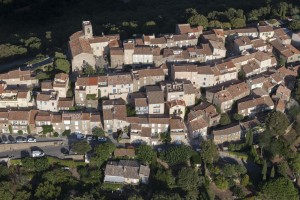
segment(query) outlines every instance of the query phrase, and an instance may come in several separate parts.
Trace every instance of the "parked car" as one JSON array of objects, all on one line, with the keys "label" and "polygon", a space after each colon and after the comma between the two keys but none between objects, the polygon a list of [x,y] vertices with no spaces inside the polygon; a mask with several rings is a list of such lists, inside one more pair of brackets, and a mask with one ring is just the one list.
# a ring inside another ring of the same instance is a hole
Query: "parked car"
[{"label": "parked car", "polygon": [[32,137],[28,137],[30,138],[27,138],[27,142],[36,142],[36,139]]},{"label": "parked car", "polygon": [[45,153],[39,150],[34,150],[36,151],[32,151],[31,156],[34,157],[42,157],[46,154]]},{"label": "parked car", "polygon": [[76,133],[77,139],[84,139],[85,137],[86,136],[80,133]]},{"label": "parked car", "polygon": [[86,136],[87,141],[92,141],[96,140],[96,137],[91,135],[87,135],[89,136]]},{"label": "parked car", "polygon": [[2,135],[2,137],[3,143],[7,144],[8,142],[7,136],[6,135]]},{"label": "parked car", "polygon": [[17,137],[16,138],[16,142],[19,143],[23,143],[27,142],[26,138],[19,136]]},{"label": "parked car", "polygon": [[2,143],[2,140],[0,136],[0,143]]},{"label": "parked car", "polygon": [[98,140],[100,142],[106,142],[107,140],[107,138],[105,137],[99,137]]},{"label": "parked car", "polygon": [[11,143],[15,143],[16,142],[13,136],[11,134],[10,136],[9,134],[8,139]]}]

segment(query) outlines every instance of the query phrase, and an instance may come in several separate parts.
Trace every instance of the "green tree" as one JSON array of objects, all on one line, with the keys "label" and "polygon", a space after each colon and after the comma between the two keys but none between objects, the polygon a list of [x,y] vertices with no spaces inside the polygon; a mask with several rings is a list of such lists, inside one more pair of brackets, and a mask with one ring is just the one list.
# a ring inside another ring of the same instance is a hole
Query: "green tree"
[{"label": "green tree", "polygon": [[1,199],[6,200],[13,200],[13,195],[11,191],[11,187],[10,182],[6,182],[2,181],[1,183],[0,181],[0,195]]},{"label": "green tree", "polygon": [[290,164],[291,167],[294,172],[295,173],[299,174],[300,172],[300,154],[298,154],[293,158],[291,159]]},{"label": "green tree", "polygon": [[43,157],[42,158],[38,158],[34,159],[34,167],[37,172],[39,172],[47,170],[50,166],[50,165],[47,158]]},{"label": "green tree", "polygon": [[13,199],[16,200],[30,200],[31,198],[31,193],[27,191],[23,190],[18,190],[15,194]]},{"label": "green tree", "polygon": [[137,195],[132,195],[128,197],[128,200],[143,200],[143,198],[141,196]]},{"label": "green tree", "polygon": [[178,193],[157,192],[153,194],[152,199],[153,200],[180,200],[182,199]]},{"label": "green tree", "polygon": [[253,142],[253,133],[251,130],[247,132],[246,135],[246,143],[248,146],[252,146]]},{"label": "green tree", "polygon": [[44,173],[42,176],[42,177],[45,181],[49,181],[51,183],[55,185],[58,184],[70,184],[68,183],[75,180],[70,171],[68,171],[61,169],[55,169]]},{"label": "green tree", "polygon": [[262,170],[263,180],[266,180],[267,170],[267,163],[265,159],[263,162],[263,166]]},{"label": "green tree", "polygon": [[93,66],[87,65],[84,69],[83,71],[85,75],[92,75],[96,74],[96,70],[92,67]]},{"label": "green tree", "polygon": [[208,21],[206,17],[204,15],[200,15],[199,14],[192,16],[188,19],[188,23],[189,23],[193,26],[203,26],[204,29],[206,29],[208,25]]},{"label": "green tree", "polygon": [[274,165],[271,170],[270,177],[270,178],[274,178],[275,176],[275,170]]},{"label": "green tree", "polygon": [[241,115],[237,113],[235,113],[234,116],[233,116],[235,120],[240,121],[244,118],[243,115]]},{"label": "green tree", "polygon": [[202,150],[201,150],[200,154],[205,164],[211,164],[215,162],[219,159],[219,153],[217,147],[212,140],[205,140],[207,141],[203,141],[203,143],[201,145]]},{"label": "green tree", "polygon": [[1,164],[0,165],[0,180],[2,180],[9,175],[9,171],[8,167]]},{"label": "green tree", "polygon": [[193,154],[193,149],[192,151],[191,147],[184,145],[180,145],[178,146],[173,146],[169,148],[169,149],[165,151],[160,154],[160,158],[165,161],[169,164],[171,165],[183,163],[190,159]]},{"label": "green tree", "polygon": [[241,181],[241,185],[246,186],[249,184],[249,177],[246,173],[242,178]]},{"label": "green tree", "polygon": [[245,19],[238,18],[234,18],[230,21],[232,28],[242,28],[246,26]]},{"label": "green tree", "polygon": [[170,133],[166,132],[162,132],[161,134],[160,132],[160,139],[163,143],[167,144],[171,142],[171,138]]},{"label": "green tree", "polygon": [[61,187],[55,185],[47,181],[47,182],[40,183],[37,188],[35,192],[35,197],[38,199],[50,200],[57,199],[60,195],[61,191]]},{"label": "green tree", "polygon": [[198,189],[200,181],[199,177],[197,173],[194,169],[190,168],[184,168],[180,170],[178,174],[177,185],[182,189],[185,191],[193,191]]},{"label": "green tree", "polygon": [[92,158],[91,159],[91,163],[96,166],[101,167],[105,161],[109,158],[116,148],[114,144],[110,142],[106,142],[106,143],[101,144],[94,149],[94,154]]},{"label": "green tree", "polygon": [[41,48],[42,44],[40,39],[36,37],[30,37],[30,38],[24,41],[25,46],[32,50],[39,50]]},{"label": "green tree", "polygon": [[174,178],[171,170],[170,169],[166,170],[162,169],[158,169],[155,175],[154,174],[155,186],[157,186],[159,188],[172,188],[172,187],[175,183],[175,178]]},{"label": "green tree", "polygon": [[288,179],[283,177],[282,177],[275,179],[271,179],[263,184],[261,191],[260,197],[263,199],[270,200],[297,200],[298,198],[298,191],[294,186],[292,182]]},{"label": "green tree", "polygon": [[17,134],[18,132],[18,135],[23,135],[23,131],[22,130],[18,130]]},{"label": "green tree", "polygon": [[277,136],[283,135],[287,129],[289,125],[289,121],[284,113],[277,111],[273,112],[268,116],[268,117],[266,121],[266,126],[268,130],[269,130],[272,135]]},{"label": "green tree", "polygon": [[72,144],[72,150],[77,153],[80,154],[84,154],[88,152],[92,149],[90,145],[87,141],[81,140],[83,141],[78,141]]},{"label": "green tree", "polygon": [[138,159],[142,161],[144,163],[149,164],[153,162],[153,160],[154,162],[157,156],[156,151],[154,151],[152,147],[148,145],[143,144],[139,146],[136,150],[136,154]]},{"label": "green tree", "polygon": [[105,133],[102,128],[98,127],[94,127],[96,128],[93,128],[92,132],[94,136],[95,135],[99,137],[104,137],[105,135]]},{"label": "green tree", "polygon": [[288,26],[288,28],[294,31],[300,30],[300,20],[294,20],[290,22]]},{"label": "green tree", "polygon": [[287,172],[289,168],[288,163],[285,161],[283,161],[279,163],[277,167],[278,167],[277,172],[281,175],[285,177],[287,177]]},{"label": "green tree", "polygon": [[42,126],[43,134],[45,134],[53,132],[53,126],[51,125],[44,125]]},{"label": "green tree", "polygon": [[223,190],[227,190],[229,186],[229,184],[227,180],[226,181],[225,177],[219,175],[219,176],[216,177],[215,182],[216,186],[220,189]]},{"label": "green tree", "polygon": [[233,195],[239,199],[244,199],[245,198],[245,194],[242,188],[238,186],[234,186],[233,189]]},{"label": "green tree", "polygon": [[229,115],[227,113],[223,113],[221,114],[220,123],[222,126],[230,124],[231,122]]},{"label": "green tree", "polygon": [[70,64],[68,60],[64,59],[57,59],[54,61],[54,65],[56,66],[56,69],[60,70],[66,73],[69,73],[70,69]]}]

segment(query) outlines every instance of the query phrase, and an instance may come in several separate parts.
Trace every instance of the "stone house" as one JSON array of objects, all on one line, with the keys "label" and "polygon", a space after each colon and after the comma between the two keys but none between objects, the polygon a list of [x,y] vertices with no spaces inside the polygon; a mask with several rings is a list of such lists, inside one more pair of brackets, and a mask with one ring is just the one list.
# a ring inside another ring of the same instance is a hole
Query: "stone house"
[{"label": "stone house", "polygon": [[30,70],[22,70],[19,68],[17,69],[8,71],[8,72],[0,74],[0,81],[5,83],[8,85],[16,85],[20,86],[24,85],[28,88],[37,87],[39,86],[39,82],[37,78],[36,80],[34,73]]},{"label": "stone house", "polygon": [[166,101],[181,100],[183,100],[184,101],[186,106],[191,106],[195,104],[195,100],[197,95],[196,89],[195,89],[190,81],[178,80],[180,81],[170,82],[162,82],[160,83],[161,87],[165,94],[165,97]]},{"label": "stone house", "polygon": [[273,46],[273,52],[277,59],[281,64],[286,63],[291,63],[300,61],[300,51],[297,49],[292,45],[286,44],[288,45],[284,45],[279,42],[279,40],[274,40],[269,43]]},{"label": "stone house", "polygon": [[234,51],[236,54],[240,54],[244,52],[244,51],[248,51],[252,49],[253,47],[253,45],[249,37],[245,36],[241,36],[243,37],[240,37],[234,40]]},{"label": "stone house", "polygon": [[158,86],[147,86],[146,89],[147,99],[149,111],[149,114],[164,114],[165,110],[164,107],[165,107],[164,103],[165,103],[164,99],[164,95],[163,90],[162,92]]},{"label": "stone house", "polygon": [[288,35],[286,33],[283,28],[276,28],[278,29],[274,29],[274,36],[281,44],[286,45],[290,45],[292,40],[291,41],[291,37]]},{"label": "stone house", "polygon": [[269,96],[262,96],[264,97],[254,98],[256,99],[247,100],[243,102],[238,103],[238,114],[245,116],[249,116],[252,117],[259,113],[266,111],[271,110],[274,108],[274,104],[272,100]]},{"label": "stone house", "polygon": [[116,69],[122,69],[124,64],[124,52],[123,48],[117,47],[113,48],[110,48],[110,67]]},{"label": "stone house", "polygon": [[137,161],[133,160],[122,160],[118,161],[108,161],[108,162],[105,169],[104,176],[105,174],[104,181],[105,183],[122,184],[139,185],[137,184],[142,183],[147,184],[149,179],[150,173],[150,169],[148,166],[140,165]]},{"label": "stone house", "polygon": [[105,131],[111,133],[111,132],[115,132],[118,130],[122,130],[127,126],[129,125],[127,121],[126,103],[123,99],[119,98],[120,99],[104,100],[102,102],[102,106],[103,118],[104,124],[103,122],[103,127]]},{"label": "stone house", "polygon": [[266,25],[268,26],[258,26],[259,36],[259,38],[265,41],[274,37],[275,31],[274,33],[273,27]]},{"label": "stone house", "polygon": [[292,36],[292,41],[291,42],[294,47],[299,48],[300,46],[300,32],[296,33],[293,33]]},{"label": "stone house", "polygon": [[20,89],[16,88],[8,87],[4,84],[3,83],[0,87],[1,88],[0,95],[0,108],[25,108],[30,107],[35,105],[34,101],[32,99],[31,95],[31,91],[27,89]]},{"label": "stone house", "polygon": [[36,105],[39,110],[50,111],[54,112],[58,112],[58,102],[59,98],[57,92],[53,92],[55,91],[51,92],[38,92],[36,98]]},{"label": "stone house", "polygon": [[212,131],[213,139],[215,144],[221,144],[231,142],[236,142],[241,140],[242,138],[242,130],[240,124],[236,125]]},{"label": "stone house", "polygon": [[185,101],[181,100],[171,100],[173,101],[169,101],[166,103],[169,116],[177,117],[181,117],[179,118],[184,119],[186,107]]},{"label": "stone house", "polygon": [[188,139],[187,138],[187,129],[183,120],[184,119],[175,118],[171,118],[170,121],[170,133],[171,141],[174,143],[180,144],[181,143],[187,144]]}]

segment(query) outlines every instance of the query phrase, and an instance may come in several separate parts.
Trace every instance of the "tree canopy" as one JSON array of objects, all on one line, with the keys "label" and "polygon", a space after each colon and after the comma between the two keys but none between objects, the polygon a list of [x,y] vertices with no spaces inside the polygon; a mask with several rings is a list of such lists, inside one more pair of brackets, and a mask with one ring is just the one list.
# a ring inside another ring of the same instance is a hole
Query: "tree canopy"
[{"label": "tree canopy", "polygon": [[289,121],[284,113],[277,111],[271,113],[270,114],[267,119],[266,122],[267,129],[269,130],[271,134],[275,136],[279,136],[285,134],[285,132],[287,128],[289,125]]},{"label": "tree canopy", "polygon": [[167,150],[161,153],[160,156],[161,159],[166,161],[168,164],[172,165],[186,162],[189,158],[190,159],[193,154],[193,150],[188,146],[184,145],[179,145],[181,146],[173,146],[171,147]]},{"label": "tree canopy", "polygon": [[143,162],[147,164],[149,164],[153,162],[156,158],[157,154],[156,156],[156,150],[155,152],[151,146],[142,144],[142,145],[139,146],[136,150],[136,154],[138,159],[139,159]]},{"label": "tree canopy", "polygon": [[203,141],[203,143],[201,145],[201,151],[200,153],[203,160],[205,164],[211,164],[215,162],[219,159],[219,153],[217,147],[212,140],[205,140],[207,141]]},{"label": "tree canopy", "polygon": [[190,168],[184,168],[180,170],[178,174],[177,185],[182,189],[185,191],[193,191],[198,189],[200,181],[199,177],[197,173],[194,169]]},{"label": "tree canopy", "polygon": [[261,196],[263,199],[270,200],[297,200],[298,198],[298,191],[294,186],[292,182],[286,178],[282,177],[276,179],[272,179],[264,183],[261,189]]},{"label": "tree canopy", "polygon": [[82,141],[78,141],[72,144],[72,150],[77,153],[80,154],[84,154],[88,152],[92,149],[90,145],[87,141],[83,140]]}]

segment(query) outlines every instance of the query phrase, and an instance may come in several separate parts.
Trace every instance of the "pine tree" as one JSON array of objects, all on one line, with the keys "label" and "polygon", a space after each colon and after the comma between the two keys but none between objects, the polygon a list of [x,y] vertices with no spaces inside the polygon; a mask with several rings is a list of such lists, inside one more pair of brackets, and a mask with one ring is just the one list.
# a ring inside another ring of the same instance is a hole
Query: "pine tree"
[{"label": "pine tree", "polygon": [[262,170],[263,180],[266,180],[267,168],[267,163],[265,159],[263,162],[263,166]]},{"label": "pine tree", "polygon": [[274,165],[271,170],[271,172],[270,177],[273,178],[275,177],[275,170]]}]

